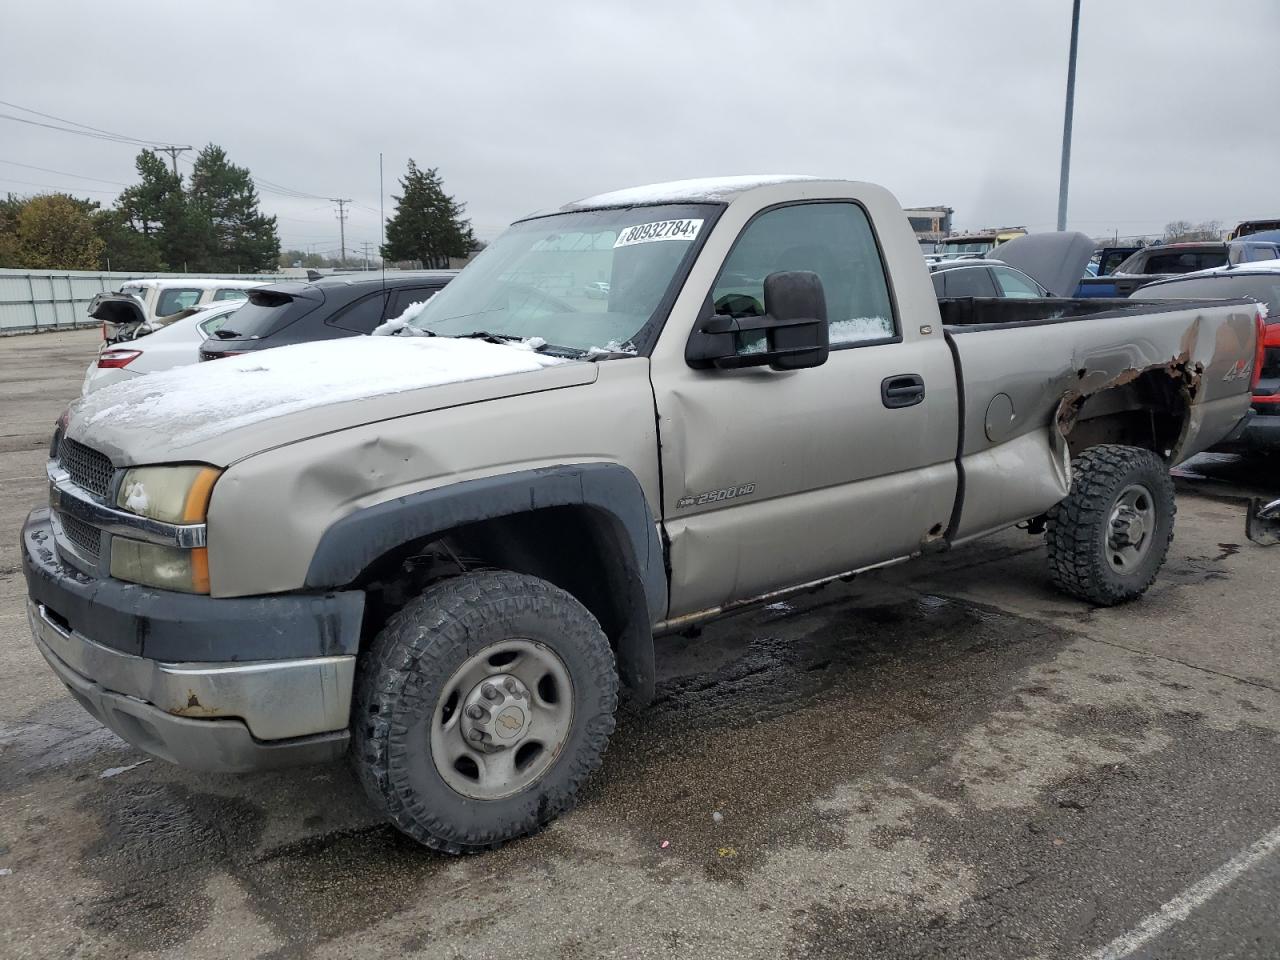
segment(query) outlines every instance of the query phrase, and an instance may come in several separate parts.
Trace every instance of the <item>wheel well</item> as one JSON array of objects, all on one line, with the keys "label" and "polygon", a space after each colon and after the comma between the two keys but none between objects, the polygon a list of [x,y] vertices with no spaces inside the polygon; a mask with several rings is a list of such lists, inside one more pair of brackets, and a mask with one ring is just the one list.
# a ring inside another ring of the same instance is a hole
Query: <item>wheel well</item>
[{"label": "wheel well", "polygon": [[501,569],[539,577],[570,593],[596,618],[618,655],[621,677],[630,690],[652,686],[652,647],[649,612],[631,543],[619,521],[607,512],[586,505],[554,506],[465,524],[397,547],[371,563],[352,585],[367,591],[364,644],[380,629],[385,618],[434,581],[479,569]]},{"label": "wheel well", "polygon": [[1129,380],[1098,390],[1077,401],[1074,415],[1064,433],[1073,458],[1089,448],[1104,444],[1121,444],[1149,449],[1168,461],[1180,444],[1187,421],[1191,398],[1181,374],[1162,367],[1146,371]]}]

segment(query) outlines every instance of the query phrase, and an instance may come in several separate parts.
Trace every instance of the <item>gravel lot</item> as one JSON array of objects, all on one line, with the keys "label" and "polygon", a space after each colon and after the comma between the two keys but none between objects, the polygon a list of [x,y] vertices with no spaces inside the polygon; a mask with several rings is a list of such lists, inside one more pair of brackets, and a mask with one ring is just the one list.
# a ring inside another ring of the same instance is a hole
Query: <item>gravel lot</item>
[{"label": "gravel lot", "polygon": [[1206,456],[1181,472],[1177,534],[1166,570],[1142,603],[1097,611],[1049,589],[1041,542],[1019,532],[717,623],[698,637],[661,640],[659,701],[644,713],[623,718],[605,764],[576,811],[540,835],[484,856],[448,860],[413,846],[373,819],[344,766],[248,777],[194,775],[145,758],[93,722],[65,693],[28,640],[17,538],[21,517],[44,497],[43,458],[53,421],[78,387],[98,331],[0,339],[0,825],[0,952],[6,957],[698,957],[1084,957],[1104,948],[1172,900],[1173,926],[1148,925],[1108,956],[1231,958],[1280,956],[1280,590],[1280,547],[1264,550],[1244,540],[1241,494],[1280,486],[1275,467]]}]

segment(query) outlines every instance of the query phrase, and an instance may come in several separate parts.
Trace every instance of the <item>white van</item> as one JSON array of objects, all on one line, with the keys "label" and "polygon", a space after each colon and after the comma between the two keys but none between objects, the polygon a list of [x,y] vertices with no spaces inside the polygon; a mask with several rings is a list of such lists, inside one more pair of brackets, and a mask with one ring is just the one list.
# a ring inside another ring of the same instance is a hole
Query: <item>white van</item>
[{"label": "white van", "polygon": [[164,318],[180,313],[194,306],[226,300],[238,300],[247,299],[247,290],[271,281],[253,281],[222,279],[145,279],[125,282],[119,292],[133,295],[142,301],[147,322],[156,325],[163,325]]},{"label": "white van", "polygon": [[103,340],[109,343],[119,342],[161,328],[196,307],[222,301],[247,299],[249,289],[275,282],[275,278],[258,281],[198,278],[143,279],[127,281],[116,292],[100,294],[90,305],[89,316],[102,321]]}]

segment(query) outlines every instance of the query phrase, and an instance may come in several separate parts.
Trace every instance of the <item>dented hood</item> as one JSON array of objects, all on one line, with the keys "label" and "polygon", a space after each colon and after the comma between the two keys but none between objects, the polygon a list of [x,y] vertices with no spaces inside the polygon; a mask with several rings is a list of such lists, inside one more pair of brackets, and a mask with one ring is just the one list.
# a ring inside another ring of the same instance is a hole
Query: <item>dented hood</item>
[{"label": "dented hood", "polygon": [[995,248],[988,256],[1002,261],[1032,277],[1056,297],[1072,297],[1096,248],[1095,242],[1085,234],[1077,232],[1031,233],[1011,240]]},{"label": "dented hood", "polygon": [[596,364],[538,354],[525,345],[446,338],[359,337],[284,347],[182,367],[141,377],[96,391],[72,405],[65,435],[108,454],[118,466],[173,462],[203,462],[222,466],[258,452],[317,435],[377,421],[459,405],[594,382],[598,371]]}]

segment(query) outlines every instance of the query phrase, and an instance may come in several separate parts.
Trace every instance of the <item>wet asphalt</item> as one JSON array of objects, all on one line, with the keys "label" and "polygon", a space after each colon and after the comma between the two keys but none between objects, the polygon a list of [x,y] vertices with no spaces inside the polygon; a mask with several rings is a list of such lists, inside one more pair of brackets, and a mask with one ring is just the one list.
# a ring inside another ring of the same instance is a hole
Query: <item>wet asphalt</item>
[{"label": "wet asphalt", "polygon": [[[96,333],[0,339],[0,587],[0,957],[797,957],[1089,957],[1280,826],[1279,548],[1263,549],[1244,540],[1242,497],[1280,490],[1275,464],[1209,454],[1178,470],[1178,531],[1164,572],[1143,602],[1097,611],[1051,591],[1040,541],[1014,531],[970,547],[722,620],[696,635],[661,638],[658,700],[622,717],[602,770],[587,786],[579,808],[540,834],[487,855],[450,860],[420,849],[377,821],[343,765],[244,777],[198,775],[151,761],[96,725],[62,690],[28,640],[16,541],[21,516],[43,497],[42,454],[53,419],[77,388]],[[1129,955],[1148,959],[1280,957],[1280,854],[1263,858]]]}]

